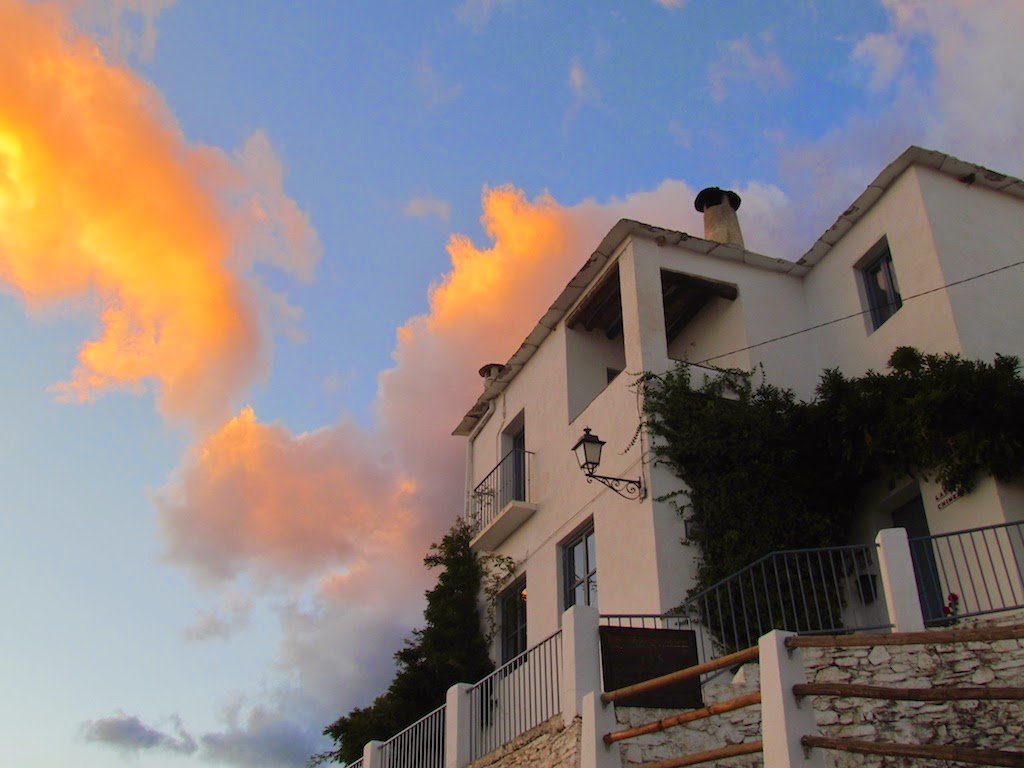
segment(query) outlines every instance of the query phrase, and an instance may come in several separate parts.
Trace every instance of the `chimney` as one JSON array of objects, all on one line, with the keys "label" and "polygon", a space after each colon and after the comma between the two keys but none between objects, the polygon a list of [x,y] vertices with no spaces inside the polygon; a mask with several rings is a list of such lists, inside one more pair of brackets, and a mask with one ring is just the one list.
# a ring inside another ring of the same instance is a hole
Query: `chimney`
[{"label": "chimney", "polygon": [[487,363],[479,369],[479,374],[484,380],[484,385],[485,389],[494,381],[504,368],[504,365],[500,363]]},{"label": "chimney", "polygon": [[702,190],[697,196],[694,203],[696,210],[704,213],[705,239],[725,244],[735,245],[741,248],[745,247],[741,230],[736,212],[741,204],[741,196],[730,190],[723,190],[717,187],[709,187]]}]

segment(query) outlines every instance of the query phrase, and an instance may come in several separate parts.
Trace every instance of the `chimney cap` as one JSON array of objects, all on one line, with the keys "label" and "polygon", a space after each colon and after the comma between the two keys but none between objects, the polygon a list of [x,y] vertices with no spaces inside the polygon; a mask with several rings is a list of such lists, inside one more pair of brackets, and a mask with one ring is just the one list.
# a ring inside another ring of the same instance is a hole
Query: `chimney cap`
[{"label": "chimney cap", "polygon": [[486,379],[495,378],[505,366],[501,363],[487,363],[480,368],[478,372],[481,377]]},{"label": "chimney cap", "polygon": [[741,199],[739,195],[733,191],[729,190],[723,190],[718,187],[707,187],[699,192],[694,203],[696,210],[700,212],[704,212],[705,208],[715,206],[721,204],[723,198],[727,198],[731,208],[735,211],[740,207]]}]

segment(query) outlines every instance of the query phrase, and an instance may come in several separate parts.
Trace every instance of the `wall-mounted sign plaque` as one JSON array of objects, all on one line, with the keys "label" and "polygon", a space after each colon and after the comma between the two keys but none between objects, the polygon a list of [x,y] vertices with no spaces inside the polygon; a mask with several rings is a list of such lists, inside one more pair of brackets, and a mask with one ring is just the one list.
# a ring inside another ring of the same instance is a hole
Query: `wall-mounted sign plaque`
[{"label": "wall-mounted sign plaque", "polygon": [[[605,691],[610,691],[685,668],[697,665],[696,633],[692,630],[647,629],[607,626],[600,626],[599,630]],[[638,695],[616,702],[620,706],[665,707],[679,709],[704,707],[699,678],[693,678],[652,692]]]}]

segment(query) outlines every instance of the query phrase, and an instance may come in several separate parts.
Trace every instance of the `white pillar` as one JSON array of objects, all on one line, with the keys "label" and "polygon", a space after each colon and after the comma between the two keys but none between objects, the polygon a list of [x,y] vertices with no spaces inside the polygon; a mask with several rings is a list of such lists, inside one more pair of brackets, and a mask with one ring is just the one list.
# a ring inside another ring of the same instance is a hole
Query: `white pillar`
[{"label": "white pillar", "polygon": [[381,764],[380,748],[384,742],[373,740],[364,745],[363,756],[363,768],[380,768]]},{"label": "white pillar", "polygon": [[816,734],[817,730],[810,698],[799,701],[792,692],[793,685],[807,682],[800,649],[789,651],[785,646],[785,639],[795,633],[774,630],[759,639],[763,755],[765,768],[826,768],[821,749],[805,750],[800,741],[803,735]]},{"label": "white pillar", "polygon": [[561,700],[564,723],[568,726],[581,714],[583,697],[589,692],[601,690],[601,678],[598,631],[599,614],[596,607],[577,605],[565,611],[562,618],[562,668]]},{"label": "white pillar", "polygon": [[924,630],[924,622],[907,533],[903,528],[884,529],[877,534],[876,541],[878,548],[880,575],[890,621],[894,632],[911,632]]},{"label": "white pillar", "polygon": [[606,745],[603,739],[605,734],[618,729],[613,704],[603,704],[600,699],[600,691],[591,691],[584,695],[582,705],[580,768],[622,768],[619,744]]},{"label": "white pillar", "polygon": [[471,715],[469,690],[473,687],[465,683],[458,683],[449,688],[446,695],[445,730],[445,768],[461,768],[471,763],[470,756]]}]

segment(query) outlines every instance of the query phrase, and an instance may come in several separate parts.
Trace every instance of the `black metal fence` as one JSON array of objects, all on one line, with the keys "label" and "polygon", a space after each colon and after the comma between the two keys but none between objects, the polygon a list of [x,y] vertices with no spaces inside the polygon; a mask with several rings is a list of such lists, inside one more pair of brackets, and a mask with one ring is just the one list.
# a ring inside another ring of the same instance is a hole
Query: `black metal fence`
[{"label": "black metal fence", "polygon": [[1015,522],[911,539],[910,544],[918,590],[925,622],[930,627],[951,624],[962,618],[1015,609],[1024,608],[1024,522]]},{"label": "black metal fence", "polygon": [[510,501],[530,501],[530,469],[532,453],[521,449],[513,449],[507,453],[488,475],[476,487],[471,494],[470,521],[475,534],[484,529],[496,518]]},{"label": "black metal fence", "polygon": [[698,660],[704,662],[733,651],[755,645],[760,636],[774,629],[811,633],[882,629],[890,626],[877,567],[877,546],[871,544],[782,551],[769,554],[724,580],[690,597],[677,609],[662,615],[603,615],[601,619],[605,625],[670,629],[689,629],[696,633]]}]

